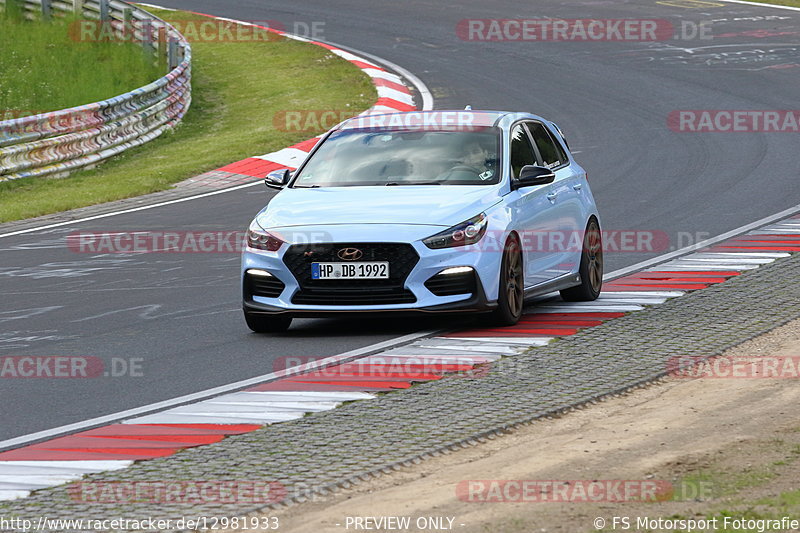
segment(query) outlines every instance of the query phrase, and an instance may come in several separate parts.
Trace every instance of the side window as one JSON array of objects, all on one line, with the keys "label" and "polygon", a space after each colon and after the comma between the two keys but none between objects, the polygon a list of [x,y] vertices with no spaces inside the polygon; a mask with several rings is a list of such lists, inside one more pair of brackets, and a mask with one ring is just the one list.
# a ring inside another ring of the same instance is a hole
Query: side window
[{"label": "side window", "polygon": [[543,124],[536,122],[528,123],[531,134],[542,157],[544,166],[551,168],[557,167],[567,163],[568,159],[563,149],[552,137]]},{"label": "side window", "polygon": [[512,176],[515,179],[519,177],[522,167],[529,165],[535,165],[537,164],[535,155],[526,131],[521,125],[516,125],[511,132],[510,161]]}]

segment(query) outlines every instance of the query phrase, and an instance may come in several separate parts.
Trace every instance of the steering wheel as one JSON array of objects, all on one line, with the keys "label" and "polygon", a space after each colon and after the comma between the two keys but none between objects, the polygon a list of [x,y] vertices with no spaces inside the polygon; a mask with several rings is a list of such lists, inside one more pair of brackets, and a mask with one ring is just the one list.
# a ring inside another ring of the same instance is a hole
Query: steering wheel
[{"label": "steering wheel", "polygon": [[[473,175],[477,180],[480,176],[480,171],[468,165],[458,164],[445,171],[444,175],[452,176],[454,174],[463,172],[464,173],[469,173]],[[448,176],[447,180],[454,179]]]},{"label": "steering wheel", "polygon": [[481,175],[480,174],[480,171],[471,166],[462,164],[460,164],[453,167],[451,167],[450,171],[453,172],[458,171],[469,172],[473,173],[477,176]]}]

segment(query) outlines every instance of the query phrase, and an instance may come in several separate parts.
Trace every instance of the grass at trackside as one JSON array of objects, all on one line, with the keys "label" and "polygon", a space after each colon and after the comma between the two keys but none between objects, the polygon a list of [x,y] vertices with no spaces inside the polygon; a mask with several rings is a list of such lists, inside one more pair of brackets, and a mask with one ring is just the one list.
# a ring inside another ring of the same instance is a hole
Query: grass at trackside
[{"label": "grass at trackside", "polygon": [[10,13],[0,13],[0,120],[8,119],[77,106],[110,98],[149,83],[164,74],[155,61],[146,59],[140,47],[133,43],[91,42],[87,40],[79,42],[77,33],[69,31],[76,28],[77,20],[54,19],[50,22],[30,21]]},{"label": "grass at trackside", "polygon": [[[751,533],[756,530],[751,527],[738,527],[734,519],[761,520],[779,520],[783,517],[800,519],[800,489],[793,488],[773,495],[756,498],[744,498],[739,493],[745,490],[766,486],[779,478],[792,479],[792,465],[800,459],[800,445],[790,444],[777,438],[769,443],[759,443],[760,447],[767,452],[777,451],[783,456],[781,460],[770,463],[749,464],[739,472],[727,466],[723,470],[713,467],[709,470],[697,471],[682,479],[676,486],[687,486],[692,492],[692,496],[703,495],[701,487],[708,487],[714,502],[726,502],[713,505],[711,512],[704,512],[699,504],[691,509],[693,514],[676,514],[669,517],[675,519],[716,519],[719,527],[715,530],[719,533]],[[725,517],[729,517],[731,526],[723,527]],[[692,501],[693,497],[689,498],[682,498],[678,495],[677,500]],[[708,499],[701,496],[698,501]],[[777,531],[774,527],[766,531]],[[681,530],[674,533],[688,533]],[[800,427],[793,432],[800,431]]]},{"label": "grass at trackside", "polygon": [[[270,152],[309,138],[311,133],[279,131],[273,125],[273,115],[284,110],[322,110],[367,109],[378,97],[368,77],[354,66],[317,46],[284,39],[274,41],[226,42],[193,42],[193,104],[182,124],[173,132],[111,160],[94,170],[80,172],[63,179],[32,178],[0,183],[0,222],[16,220],[163,190],[178,181],[250,156]],[[147,9],[168,20],[209,20],[189,14]]]}]

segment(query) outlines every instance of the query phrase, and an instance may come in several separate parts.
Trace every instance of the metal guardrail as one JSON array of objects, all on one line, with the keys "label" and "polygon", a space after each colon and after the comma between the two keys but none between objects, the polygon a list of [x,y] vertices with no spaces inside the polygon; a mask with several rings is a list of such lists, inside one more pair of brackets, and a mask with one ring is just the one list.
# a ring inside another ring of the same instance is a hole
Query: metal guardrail
[{"label": "metal guardrail", "polygon": [[171,25],[139,8],[119,0],[0,0],[0,8],[7,10],[13,2],[26,18],[47,19],[71,14],[80,21],[96,21],[95,26],[141,44],[146,52],[165,62],[169,73],[156,81],[127,93],[103,101],[67,109],[8,120],[0,122],[0,181],[57,174],[63,176],[76,169],[92,167],[103,160],[150,141],[176,125],[183,117],[191,104],[191,48],[187,40]]}]

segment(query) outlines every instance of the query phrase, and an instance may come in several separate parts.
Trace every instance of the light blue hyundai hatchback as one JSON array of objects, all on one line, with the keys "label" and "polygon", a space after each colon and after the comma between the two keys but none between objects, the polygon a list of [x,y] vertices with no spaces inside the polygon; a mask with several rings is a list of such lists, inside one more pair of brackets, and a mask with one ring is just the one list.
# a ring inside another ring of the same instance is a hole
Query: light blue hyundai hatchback
[{"label": "light blue hyundai hatchback", "polygon": [[298,169],[273,171],[265,180],[268,187],[282,189],[251,222],[241,264],[244,315],[249,329],[260,333],[286,331],[294,317],[314,317],[346,314],[486,312],[487,325],[513,325],[520,319],[525,299],[559,290],[564,300],[595,300],[602,290],[603,258],[599,216],[584,169],[577,164],[558,125],[533,114],[468,110],[397,113],[359,116],[341,123],[323,136]]}]

